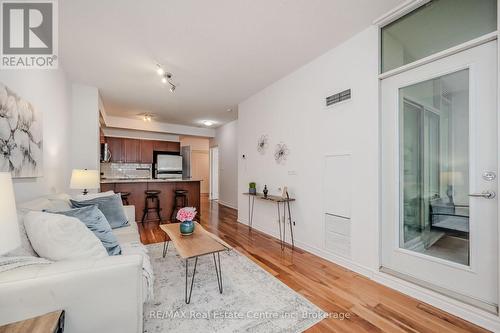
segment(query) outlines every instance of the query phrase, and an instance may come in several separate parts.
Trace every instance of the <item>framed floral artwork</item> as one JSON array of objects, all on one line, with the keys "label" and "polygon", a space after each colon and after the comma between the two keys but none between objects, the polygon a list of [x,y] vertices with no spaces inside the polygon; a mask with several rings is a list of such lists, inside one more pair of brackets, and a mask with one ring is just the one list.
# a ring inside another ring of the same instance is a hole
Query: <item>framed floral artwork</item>
[{"label": "framed floral artwork", "polygon": [[43,138],[42,131],[41,116],[29,102],[20,97],[6,86],[0,83],[0,172],[11,172],[14,178],[19,178],[40,177],[43,173]]}]

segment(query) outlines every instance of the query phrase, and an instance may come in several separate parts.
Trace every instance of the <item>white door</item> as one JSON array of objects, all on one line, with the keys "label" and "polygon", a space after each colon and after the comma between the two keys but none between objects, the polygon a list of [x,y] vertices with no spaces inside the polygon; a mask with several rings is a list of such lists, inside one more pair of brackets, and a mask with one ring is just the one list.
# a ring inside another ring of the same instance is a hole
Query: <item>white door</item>
[{"label": "white door", "polygon": [[382,265],[381,269],[450,296],[494,312],[498,303],[498,239],[497,224],[498,194],[497,163],[498,159],[497,116],[497,42],[493,41],[382,80],[381,86],[382,102],[381,116],[382,166]]},{"label": "white door", "polygon": [[219,198],[219,152],[218,147],[213,147],[211,148],[210,149],[210,170],[211,168],[210,175],[210,199],[213,200],[218,200]]}]

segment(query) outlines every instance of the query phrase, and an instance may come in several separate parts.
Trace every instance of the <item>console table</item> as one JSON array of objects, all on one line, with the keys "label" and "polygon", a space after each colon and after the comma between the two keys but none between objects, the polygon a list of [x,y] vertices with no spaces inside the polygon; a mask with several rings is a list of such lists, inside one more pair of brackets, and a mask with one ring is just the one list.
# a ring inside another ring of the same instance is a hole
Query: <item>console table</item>
[{"label": "console table", "polygon": [[[265,196],[261,193],[253,194],[247,192],[242,194],[248,196],[248,211],[249,227],[252,231],[253,219],[254,208],[255,202],[255,198],[266,201],[275,202],[277,206],[278,219],[279,223],[278,225],[279,229],[280,241],[281,249],[284,250],[286,242],[286,230],[287,212],[288,214],[288,220],[290,231],[292,246],[292,251],[294,248],[294,240],[291,211],[290,202],[296,201],[296,199],[288,197],[288,193],[286,198],[280,196],[270,195]],[[281,214],[281,203],[283,206],[283,214]],[[283,220],[283,231],[281,226],[282,222]]]}]

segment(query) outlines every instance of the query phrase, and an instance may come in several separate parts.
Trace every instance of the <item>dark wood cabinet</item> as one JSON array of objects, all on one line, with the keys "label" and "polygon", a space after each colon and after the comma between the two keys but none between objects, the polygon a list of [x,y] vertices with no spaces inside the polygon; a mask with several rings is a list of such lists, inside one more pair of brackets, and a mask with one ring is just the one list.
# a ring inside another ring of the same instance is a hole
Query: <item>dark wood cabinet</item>
[{"label": "dark wood cabinet", "polygon": [[[128,198],[129,204],[135,206],[136,221],[141,221],[143,212],[145,205],[145,192],[147,189],[147,183],[116,183],[114,188],[115,193],[129,192],[131,193]],[[154,214],[149,214],[152,216]]]},{"label": "dark wood cabinet", "polygon": [[169,152],[180,152],[180,142],[168,142],[168,146]]},{"label": "dark wood cabinet", "polygon": [[[165,182],[160,181],[155,182],[107,183],[101,184],[101,192],[112,190],[116,193],[130,192],[128,199],[130,205],[135,205],[136,221],[141,222],[145,205],[145,190],[157,190],[161,191],[160,195],[161,215],[163,221],[170,221],[171,216],[174,204],[175,190],[188,190],[188,205],[196,208],[199,214],[201,214],[200,181],[179,181]],[[151,213],[147,215],[146,221],[158,220],[156,213]],[[198,214],[197,218],[201,217]]]},{"label": "dark wood cabinet", "polygon": [[[174,196],[176,184],[167,182],[153,182],[148,184],[148,190],[158,190],[162,192],[159,194],[161,209],[160,215],[164,221],[169,221],[172,213],[174,201]],[[148,215],[148,220],[157,218],[154,212]]]},{"label": "dark wood cabinet", "polygon": [[175,185],[175,190],[187,190],[188,192],[188,206],[190,207],[194,207],[196,208],[198,213],[197,218],[200,218],[201,210],[200,186],[200,181],[190,181],[186,182],[176,182]]},{"label": "dark wood cabinet", "polygon": [[113,183],[102,183],[101,186],[101,192],[114,191],[115,189],[115,184]]},{"label": "dark wood cabinet", "polygon": [[111,153],[111,158],[110,162],[119,163],[119,162],[123,162],[125,161],[124,150],[124,143],[123,138],[110,137],[106,137],[106,140],[108,144],[108,147]]},{"label": "dark wood cabinet", "polygon": [[161,152],[168,152],[169,150],[168,146],[168,142],[166,141],[153,141],[153,145],[154,151]]},{"label": "dark wood cabinet", "polygon": [[124,145],[123,143],[124,149],[124,162],[129,163],[140,163],[141,161],[140,140],[136,139],[131,139],[125,138],[127,139],[123,139]]},{"label": "dark wood cabinet", "polygon": [[141,156],[140,159],[141,163],[148,164],[152,164],[153,162],[153,141],[149,140],[141,140],[140,143],[140,152]]},{"label": "dark wood cabinet", "polygon": [[161,141],[154,141],[153,143],[153,147],[154,151],[161,152],[180,152],[180,144],[179,142]]},{"label": "dark wood cabinet", "polygon": [[105,137],[105,140],[108,144],[111,154],[111,162],[118,163],[136,163],[153,164],[153,151],[162,152],[167,152],[180,153],[180,142],[174,142],[154,140],[144,140],[125,138],[109,137]]}]

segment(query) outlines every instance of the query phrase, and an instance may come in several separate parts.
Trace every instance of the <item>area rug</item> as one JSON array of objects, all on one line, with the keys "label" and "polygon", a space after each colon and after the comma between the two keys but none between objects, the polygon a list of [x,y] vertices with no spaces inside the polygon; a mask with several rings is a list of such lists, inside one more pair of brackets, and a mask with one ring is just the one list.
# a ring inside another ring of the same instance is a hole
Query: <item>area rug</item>
[{"label": "area rug", "polygon": [[[169,332],[289,332],[301,332],[319,322],[326,315],[322,310],[294,291],[246,257],[234,250],[222,252],[220,258],[222,267],[223,293],[219,293],[214,263],[211,255],[200,257],[198,261],[190,305],[185,303],[185,261],[180,258],[171,243],[166,258],[162,258],[163,244],[147,245],[155,274],[154,300],[144,305],[144,332],[150,333]],[[195,259],[189,261],[189,277],[191,277]]]}]

